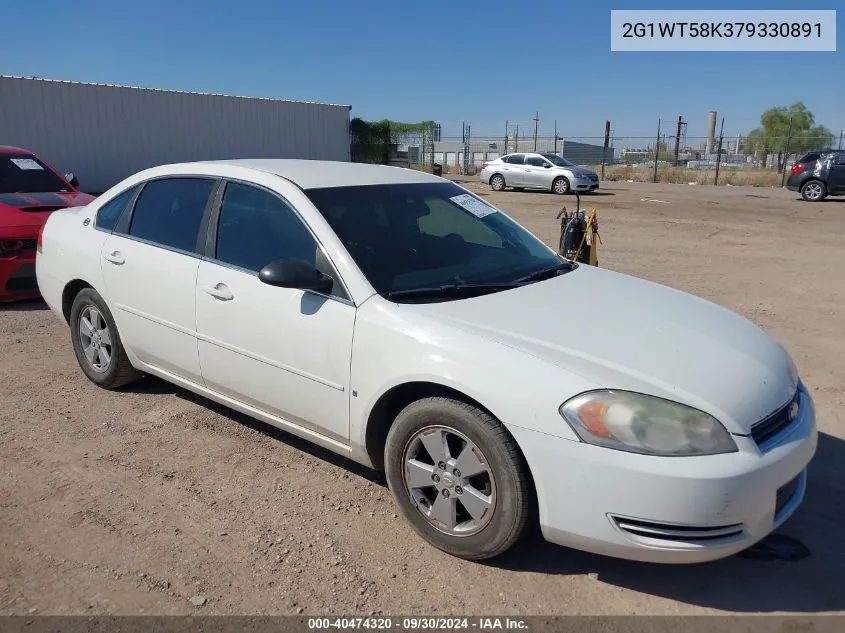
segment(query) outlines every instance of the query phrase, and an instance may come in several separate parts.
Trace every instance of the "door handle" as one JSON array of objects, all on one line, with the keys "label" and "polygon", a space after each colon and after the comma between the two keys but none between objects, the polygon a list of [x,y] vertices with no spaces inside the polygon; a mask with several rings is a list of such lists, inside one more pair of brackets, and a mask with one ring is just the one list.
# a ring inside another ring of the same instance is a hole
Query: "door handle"
[{"label": "door handle", "polygon": [[212,286],[205,287],[204,291],[211,296],[217,299],[225,301],[232,300],[235,296],[228,287],[224,283],[220,282]]},{"label": "door handle", "polygon": [[121,265],[125,263],[125,259],[119,251],[115,251],[106,254],[102,257],[108,261],[112,263],[117,265]]}]

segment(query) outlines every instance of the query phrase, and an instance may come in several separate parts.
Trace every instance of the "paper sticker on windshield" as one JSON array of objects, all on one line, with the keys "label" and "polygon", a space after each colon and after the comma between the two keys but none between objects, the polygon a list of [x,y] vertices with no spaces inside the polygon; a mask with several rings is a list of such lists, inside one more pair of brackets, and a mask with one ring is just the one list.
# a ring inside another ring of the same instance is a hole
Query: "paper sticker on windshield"
[{"label": "paper sticker on windshield", "polygon": [[19,169],[24,170],[43,170],[43,167],[34,160],[29,158],[13,158],[9,160],[11,160]]},{"label": "paper sticker on windshield", "polygon": [[469,194],[462,194],[450,198],[450,200],[463,208],[477,217],[482,218],[497,212],[497,209]]}]

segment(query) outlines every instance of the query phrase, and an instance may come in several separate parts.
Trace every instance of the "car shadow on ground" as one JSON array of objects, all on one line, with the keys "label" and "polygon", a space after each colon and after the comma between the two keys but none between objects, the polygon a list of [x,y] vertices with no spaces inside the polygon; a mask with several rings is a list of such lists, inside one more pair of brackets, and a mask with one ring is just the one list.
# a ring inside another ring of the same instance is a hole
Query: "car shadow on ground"
[{"label": "car shadow on ground", "polygon": [[49,308],[45,302],[41,299],[31,299],[29,300],[22,300],[5,303],[0,303],[0,312],[14,312],[35,311],[48,310]]},{"label": "car shadow on ground", "polygon": [[745,613],[782,611],[808,613],[845,610],[845,533],[843,529],[845,500],[845,440],[820,432],[817,454],[810,466],[805,500],[796,513],[776,532],[800,540],[811,552],[807,558],[793,562],[755,560],[738,556],[699,565],[661,565],[632,562],[593,555],[550,544],[542,540],[538,530],[504,555],[489,562],[491,566],[514,570],[566,575],[593,574],[600,582],[698,606]]},{"label": "car shadow on ground", "polygon": [[124,388],[127,392],[160,395],[174,395],[211,411],[219,415],[310,455],[315,458],[325,461],[374,483],[386,487],[386,481],[382,472],[365,467],[352,460],[269,424],[261,421],[156,377],[147,375],[143,379]]},{"label": "car shadow on ground", "polygon": [[[737,556],[710,563],[694,565],[660,565],[613,559],[558,546],[545,542],[536,527],[510,551],[482,564],[506,570],[547,574],[590,575],[603,583],[697,606],[744,613],[781,611],[806,613],[845,610],[845,538],[843,506],[845,495],[845,440],[820,432],[817,454],[809,469],[807,493],[802,507],[776,532],[799,540],[809,548],[811,555],[795,562],[753,560]],[[173,394],[294,448],[386,488],[383,474],[291,434],[157,378],[148,376],[124,389],[136,393]]]}]

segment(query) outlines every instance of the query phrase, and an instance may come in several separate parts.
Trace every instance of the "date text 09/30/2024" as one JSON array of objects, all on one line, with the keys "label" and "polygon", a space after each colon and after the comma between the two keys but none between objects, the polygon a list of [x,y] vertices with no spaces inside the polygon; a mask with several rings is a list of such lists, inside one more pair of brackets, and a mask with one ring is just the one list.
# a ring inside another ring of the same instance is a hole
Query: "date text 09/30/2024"
[{"label": "date text 09/30/2024", "polygon": [[308,630],[330,630],[334,629],[351,630],[475,630],[483,631],[504,630],[527,630],[527,624],[523,619],[504,617],[405,617],[401,618],[379,617],[320,617],[322,618],[308,618],[307,625]]}]

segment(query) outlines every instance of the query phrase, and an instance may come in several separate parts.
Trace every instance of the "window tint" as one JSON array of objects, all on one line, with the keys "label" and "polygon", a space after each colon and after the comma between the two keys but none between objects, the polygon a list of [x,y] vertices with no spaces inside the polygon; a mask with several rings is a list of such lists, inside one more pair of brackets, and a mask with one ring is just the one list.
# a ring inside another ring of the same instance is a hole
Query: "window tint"
[{"label": "window tint", "polygon": [[195,178],[169,178],[149,182],[144,187],[135,204],[129,235],[174,248],[195,253],[199,229],[209,195],[215,183],[213,179]]},{"label": "window tint", "polygon": [[220,213],[217,235],[216,260],[256,272],[274,260],[289,258],[300,258],[316,266],[316,260],[318,247],[313,237],[294,211],[280,198],[261,189],[236,183],[229,183],[226,187]]},{"label": "window tint", "polygon": [[510,164],[517,164],[521,165],[524,161],[524,155],[520,154],[513,155],[509,155],[504,161]]},{"label": "window tint", "polygon": [[481,222],[468,213],[456,213],[453,204],[442,198],[431,197],[424,200],[430,212],[418,219],[418,226],[421,234],[436,237],[457,236],[467,243],[502,248],[503,244],[502,237],[488,226]]},{"label": "window tint", "polygon": [[95,226],[108,231],[114,230],[126,206],[135,190],[134,187],[119,194],[100,208],[95,221]]},{"label": "window tint", "polygon": [[525,159],[525,164],[532,166],[542,167],[547,163],[542,157],[536,156],[530,156]]}]

